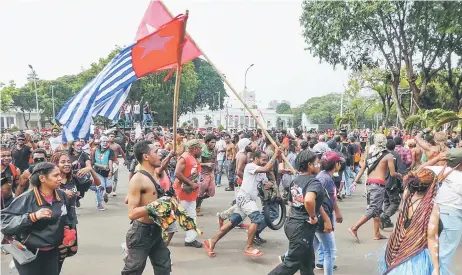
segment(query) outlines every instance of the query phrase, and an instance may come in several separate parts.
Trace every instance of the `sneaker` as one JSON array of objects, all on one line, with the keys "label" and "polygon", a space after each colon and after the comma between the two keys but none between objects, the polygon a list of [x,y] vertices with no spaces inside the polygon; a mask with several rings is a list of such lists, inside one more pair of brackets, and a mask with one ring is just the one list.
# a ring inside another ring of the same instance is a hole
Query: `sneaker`
[{"label": "sneaker", "polygon": [[217,217],[220,230],[221,228],[222,227],[224,223],[224,218],[223,220],[219,212],[217,213]]},{"label": "sneaker", "polygon": [[188,243],[189,242],[185,242],[184,245],[187,247],[202,248],[203,246],[204,245],[196,240],[195,241]]},{"label": "sneaker", "polygon": [[278,256],[278,258],[281,264],[282,263],[283,263],[285,259],[285,255],[280,255],[282,256]]},{"label": "sneaker", "polygon": [[105,192],[103,196],[103,199],[106,204],[108,201],[108,194]]},{"label": "sneaker", "polygon": [[226,189],[225,187],[225,191],[234,191],[234,188],[227,187]]},{"label": "sneaker", "polygon": [[221,187],[221,184],[217,184],[216,187]]},{"label": "sneaker", "polygon": [[103,204],[102,206],[101,204],[97,206],[98,211],[105,211],[105,207],[104,209]]},{"label": "sneaker", "polygon": [[114,197],[117,196],[116,192],[114,192],[116,191],[112,192],[112,196]]}]

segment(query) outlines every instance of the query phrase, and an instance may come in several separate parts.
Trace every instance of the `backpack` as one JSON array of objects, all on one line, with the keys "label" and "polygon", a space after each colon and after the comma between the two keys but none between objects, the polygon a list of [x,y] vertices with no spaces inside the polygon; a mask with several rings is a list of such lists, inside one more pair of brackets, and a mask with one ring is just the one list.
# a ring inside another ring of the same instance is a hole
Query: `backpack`
[{"label": "backpack", "polygon": [[361,159],[361,155],[359,151],[359,148],[355,153],[353,157],[354,163],[359,163]]}]

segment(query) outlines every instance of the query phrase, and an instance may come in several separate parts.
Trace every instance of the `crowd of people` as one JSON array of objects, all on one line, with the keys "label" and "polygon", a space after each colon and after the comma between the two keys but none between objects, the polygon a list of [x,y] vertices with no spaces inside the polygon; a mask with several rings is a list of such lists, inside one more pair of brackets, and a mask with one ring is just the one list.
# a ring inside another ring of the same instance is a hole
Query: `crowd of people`
[{"label": "crowd of people", "polygon": [[[262,237],[265,228],[280,217],[279,198],[287,202],[289,210],[284,228],[288,241],[288,251],[280,257],[281,263],[268,274],[314,274],[313,269],[323,269],[325,275],[331,275],[336,268],[335,223],[343,223],[341,202],[348,199],[362,183],[367,203],[365,214],[348,229],[355,241],[360,242],[358,231],[371,218],[374,224],[373,239],[386,239],[380,230],[393,227],[379,269],[381,274],[447,274],[462,234],[462,152],[458,133],[435,132],[428,129],[412,133],[395,128],[374,133],[367,129],[315,131],[296,130],[293,135],[284,130],[270,130],[270,139],[259,129],[230,132],[214,130],[178,129],[177,134],[161,127],[145,128],[145,132],[135,129],[120,129],[117,124],[105,129],[96,126],[90,138],[63,142],[59,126],[43,132],[3,132],[1,144],[1,226],[3,250],[13,255],[15,268],[22,274],[59,274],[65,259],[77,253],[77,211],[86,192],[95,192],[97,210],[102,212],[111,196],[117,196],[117,182],[128,180],[128,192],[125,199],[132,224],[126,236],[123,274],[142,274],[149,256],[156,274],[171,274],[171,261],[168,246],[180,226],[185,232],[184,247],[204,249],[210,258],[216,257],[215,246],[233,227],[247,230],[247,239],[243,243],[243,254],[253,258],[265,256],[258,246],[268,241]],[[230,207],[217,214],[219,229],[216,234],[201,241],[196,219],[222,183],[224,173],[229,182],[224,190],[236,193]],[[122,113],[127,122],[143,123],[139,102],[127,102]],[[128,179],[119,178],[119,168],[123,164],[129,171]],[[33,256],[22,258],[15,252],[29,250]],[[396,223],[391,218],[397,213]],[[260,209],[259,199],[265,209]],[[248,216],[250,223],[244,223]]]}]

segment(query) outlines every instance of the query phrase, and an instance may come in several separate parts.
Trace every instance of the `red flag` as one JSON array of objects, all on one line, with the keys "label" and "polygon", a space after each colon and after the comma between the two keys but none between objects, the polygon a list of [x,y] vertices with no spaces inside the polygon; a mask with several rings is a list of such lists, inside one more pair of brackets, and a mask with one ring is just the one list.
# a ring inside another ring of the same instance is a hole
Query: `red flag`
[{"label": "red flag", "polygon": [[179,15],[171,21],[161,27],[155,32],[137,41],[137,42],[132,48],[132,63],[135,74],[138,78],[150,73],[158,71],[165,70],[167,66],[173,67],[178,65],[180,61],[180,50],[183,45],[183,41],[185,33],[185,27],[187,16],[183,15]]},{"label": "red flag", "polygon": [[[138,40],[153,32],[163,25],[172,20],[173,18],[168,11],[162,2],[158,0],[152,0],[149,5],[139,26],[136,36],[136,40]],[[187,34],[184,39],[185,42],[182,54],[181,65],[203,54],[201,52],[192,41]],[[175,67],[177,65],[173,64],[174,65],[168,65],[162,68],[163,70]]]}]

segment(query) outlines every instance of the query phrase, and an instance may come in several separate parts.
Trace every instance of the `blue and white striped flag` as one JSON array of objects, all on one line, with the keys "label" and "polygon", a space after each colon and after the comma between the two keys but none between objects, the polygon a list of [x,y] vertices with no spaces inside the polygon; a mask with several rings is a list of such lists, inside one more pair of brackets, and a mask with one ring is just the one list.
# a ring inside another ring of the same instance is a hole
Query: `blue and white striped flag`
[{"label": "blue and white striped flag", "polygon": [[90,134],[90,126],[92,122],[92,118],[98,115],[103,116],[109,119],[115,119],[121,106],[127,97],[132,83],[138,79],[133,69],[131,50],[133,45],[124,49],[115,57],[110,61],[102,71],[79,92],[74,96],[63,106],[56,119],[63,125],[63,141],[71,141],[80,138],[88,139]]}]

